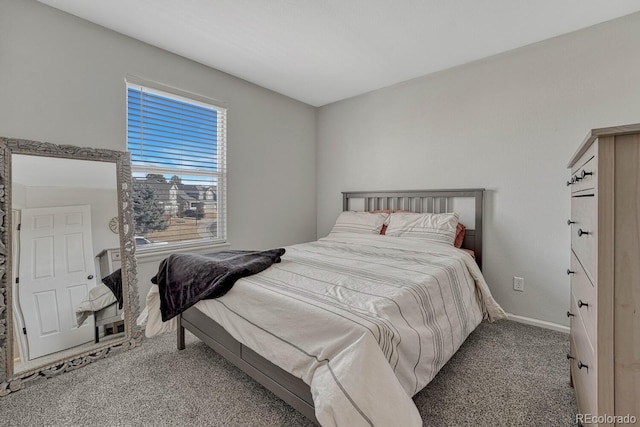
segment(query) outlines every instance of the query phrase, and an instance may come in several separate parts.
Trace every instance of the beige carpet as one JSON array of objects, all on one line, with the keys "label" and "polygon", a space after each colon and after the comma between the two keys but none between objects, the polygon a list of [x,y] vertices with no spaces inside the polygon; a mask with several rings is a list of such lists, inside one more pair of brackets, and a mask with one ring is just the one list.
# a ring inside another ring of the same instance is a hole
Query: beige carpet
[{"label": "beige carpet", "polygon": [[[311,425],[308,420],[223,359],[193,336],[188,335],[186,351],[176,351],[174,334],[146,340],[141,347],[94,363],[88,366],[52,379],[33,382],[23,390],[0,399],[0,417],[3,425],[14,426],[259,426],[300,426]],[[568,385],[568,366],[565,356],[568,350],[568,335],[508,321],[481,324],[433,381],[414,398],[426,426],[573,426],[576,410],[573,391]]]}]

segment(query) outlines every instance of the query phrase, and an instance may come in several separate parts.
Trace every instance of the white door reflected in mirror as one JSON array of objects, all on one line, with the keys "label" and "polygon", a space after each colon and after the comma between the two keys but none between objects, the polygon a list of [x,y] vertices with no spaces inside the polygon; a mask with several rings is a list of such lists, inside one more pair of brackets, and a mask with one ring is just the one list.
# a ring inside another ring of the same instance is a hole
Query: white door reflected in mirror
[{"label": "white door reflected in mirror", "polygon": [[18,295],[24,320],[24,330],[28,342],[26,359],[30,360],[91,341],[95,338],[92,326],[88,321],[81,327],[77,326],[75,309],[87,295],[90,289],[96,286],[95,273],[92,251],[91,207],[87,205],[77,206],[23,209],[21,213],[19,281],[17,280]]}]

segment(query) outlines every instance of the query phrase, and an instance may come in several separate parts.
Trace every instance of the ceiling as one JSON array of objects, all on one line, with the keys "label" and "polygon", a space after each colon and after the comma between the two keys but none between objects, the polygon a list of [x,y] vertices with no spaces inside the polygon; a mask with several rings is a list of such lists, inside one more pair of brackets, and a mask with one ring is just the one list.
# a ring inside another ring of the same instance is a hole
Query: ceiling
[{"label": "ceiling", "polygon": [[296,0],[38,0],[43,3],[134,38],[217,69],[314,106],[319,106],[520,47],[639,11],[640,1],[633,0]]}]

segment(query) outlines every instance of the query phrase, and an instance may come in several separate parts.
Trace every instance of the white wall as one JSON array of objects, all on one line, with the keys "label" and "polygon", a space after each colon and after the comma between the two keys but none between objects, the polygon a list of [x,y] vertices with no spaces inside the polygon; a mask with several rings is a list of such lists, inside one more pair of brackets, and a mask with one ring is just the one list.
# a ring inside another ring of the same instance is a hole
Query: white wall
[{"label": "white wall", "polygon": [[[570,214],[566,164],[590,128],[640,122],[640,13],[497,56],[322,107],[318,113],[317,201],[318,211],[318,237],[327,234],[341,208],[340,191],[352,190],[424,189],[486,187],[485,218],[484,273],[495,297],[507,312],[564,325],[569,324],[565,315],[569,302],[569,281],[565,273],[569,263],[569,231],[565,223]],[[512,276],[525,277],[525,293],[512,291]]]},{"label": "white wall", "polygon": [[[218,100],[228,108],[228,240],[234,249],[261,249],[314,240],[316,224],[315,191],[316,120],[314,108],[226,74],[121,35],[31,0],[3,0],[0,5],[0,135],[71,145],[126,150],[126,99],[125,76],[132,75]],[[139,260],[138,273],[141,292],[145,293],[151,277],[157,269],[158,259]]]},{"label": "white wall", "polygon": [[11,191],[12,203],[12,209],[16,210],[21,209],[26,207],[26,187],[19,183],[13,182]]},{"label": "white wall", "polygon": [[[640,122],[640,14],[635,15],[518,50],[316,109],[233,77],[105,29],[30,0],[2,0],[0,8],[0,135],[66,144],[125,150],[125,76],[133,75],[217,99],[229,108],[228,138],[228,235],[232,248],[267,248],[315,239],[327,233],[341,208],[341,190],[407,189],[486,187],[484,273],[498,301],[511,313],[567,325],[568,285],[567,275],[569,237],[565,222],[569,214],[566,162],[589,128]],[[159,260],[138,262],[140,289],[145,292]],[[510,290],[513,275],[525,277],[525,293]]]}]

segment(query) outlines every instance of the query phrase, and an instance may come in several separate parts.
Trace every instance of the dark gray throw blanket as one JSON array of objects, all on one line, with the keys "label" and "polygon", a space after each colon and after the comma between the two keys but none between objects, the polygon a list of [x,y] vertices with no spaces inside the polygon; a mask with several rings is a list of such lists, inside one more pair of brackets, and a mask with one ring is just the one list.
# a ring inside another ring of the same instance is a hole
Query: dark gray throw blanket
[{"label": "dark gray throw blanket", "polygon": [[210,299],[220,297],[230,290],[238,279],[258,273],[266,269],[274,263],[279,263],[286,249],[279,248],[265,251],[225,251],[205,255],[189,254],[172,254],[160,263],[157,275],[152,278],[151,282],[159,286],[160,306],[162,317],[162,321],[166,321],[178,315],[202,299]]}]

